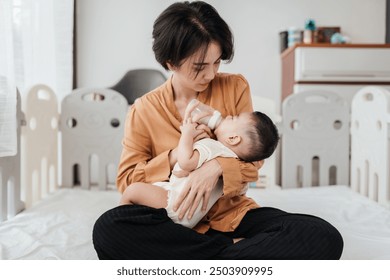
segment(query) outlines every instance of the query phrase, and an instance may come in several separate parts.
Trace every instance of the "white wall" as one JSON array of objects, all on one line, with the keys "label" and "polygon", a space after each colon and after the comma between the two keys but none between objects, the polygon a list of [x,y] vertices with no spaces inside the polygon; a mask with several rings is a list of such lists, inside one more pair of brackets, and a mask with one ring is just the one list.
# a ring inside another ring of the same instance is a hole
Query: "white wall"
[{"label": "white wall", "polygon": [[[353,43],[385,43],[385,16],[386,0],[230,0],[208,0],[219,12],[222,17],[227,21],[234,33],[236,50],[233,62],[227,65],[222,65],[220,71],[244,74],[250,83],[253,94],[274,99],[278,103],[280,99],[280,71],[279,32],[290,26],[303,27],[305,19],[312,18],[316,20],[317,26],[340,26],[343,33],[351,38]],[[117,82],[126,71],[133,68],[146,67],[162,69],[155,60],[151,49],[152,45],[151,33],[154,20],[174,0],[78,0],[77,5],[77,27],[78,87],[90,86],[99,87],[109,86]]]}]

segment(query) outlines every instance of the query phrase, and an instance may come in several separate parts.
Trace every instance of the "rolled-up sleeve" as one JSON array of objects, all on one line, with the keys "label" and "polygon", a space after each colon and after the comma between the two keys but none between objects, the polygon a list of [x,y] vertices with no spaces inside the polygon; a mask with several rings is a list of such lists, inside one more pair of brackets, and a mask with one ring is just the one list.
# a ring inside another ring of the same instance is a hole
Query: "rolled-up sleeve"
[{"label": "rolled-up sleeve", "polygon": [[255,163],[249,163],[245,162],[232,158],[217,158],[217,162],[218,161],[223,171],[222,174],[224,185],[223,190],[224,196],[231,197],[235,196],[240,195],[242,190],[246,187],[247,183],[257,181],[258,177],[258,165]]}]

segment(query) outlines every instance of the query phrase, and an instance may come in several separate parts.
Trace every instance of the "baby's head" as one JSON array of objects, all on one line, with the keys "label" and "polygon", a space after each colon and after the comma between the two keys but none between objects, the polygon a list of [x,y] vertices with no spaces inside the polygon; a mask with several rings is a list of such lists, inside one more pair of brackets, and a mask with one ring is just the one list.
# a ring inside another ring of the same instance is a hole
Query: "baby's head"
[{"label": "baby's head", "polygon": [[214,132],[218,140],[235,152],[239,158],[247,162],[259,161],[270,157],[276,148],[279,140],[278,130],[270,118],[265,114],[257,111],[252,113],[247,112],[239,114],[238,116],[227,116],[216,129]]}]

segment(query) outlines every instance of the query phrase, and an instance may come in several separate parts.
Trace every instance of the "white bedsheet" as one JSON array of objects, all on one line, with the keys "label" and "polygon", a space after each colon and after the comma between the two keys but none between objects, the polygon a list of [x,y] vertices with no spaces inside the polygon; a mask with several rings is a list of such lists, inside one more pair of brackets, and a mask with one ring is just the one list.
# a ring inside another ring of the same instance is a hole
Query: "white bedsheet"
[{"label": "white bedsheet", "polygon": [[[116,191],[89,191],[78,189],[61,189],[47,197],[39,203],[6,222],[0,223],[0,259],[66,259],[70,260],[97,259],[92,243],[92,229],[96,220],[102,213],[118,204],[120,196]],[[390,260],[390,210],[383,207],[352,191],[348,187],[342,186],[283,190],[277,188],[261,189],[249,189],[248,195],[256,200],[260,205],[276,207],[291,212],[297,212],[316,215],[325,219],[333,224],[343,235],[345,245],[342,259],[385,259]]]},{"label": "white bedsheet", "polygon": [[272,188],[261,190],[249,189],[248,196],[252,197],[262,206],[267,206],[279,208],[288,212],[302,213],[315,215],[328,221],[338,229],[343,237],[344,241],[344,250],[341,259],[358,260],[378,259],[390,260],[390,210],[376,203],[361,195],[354,192],[347,186],[326,186],[306,188],[282,190],[278,188]]},{"label": "white bedsheet", "polygon": [[60,189],[47,197],[32,207],[24,211],[7,221],[0,223],[0,259],[36,259],[40,260],[51,259],[84,260],[98,259],[92,243],[92,230],[94,223],[99,216],[107,210],[118,205],[120,196],[118,192],[114,191],[105,191],[74,189]]}]

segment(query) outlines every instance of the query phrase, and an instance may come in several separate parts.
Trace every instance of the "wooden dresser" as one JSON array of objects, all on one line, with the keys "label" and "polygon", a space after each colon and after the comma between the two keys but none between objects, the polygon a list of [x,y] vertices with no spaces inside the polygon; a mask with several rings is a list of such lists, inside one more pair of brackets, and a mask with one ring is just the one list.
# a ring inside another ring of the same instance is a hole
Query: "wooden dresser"
[{"label": "wooden dresser", "polygon": [[282,93],[281,97],[282,101],[290,94],[309,90],[322,90],[335,91],[343,94],[346,98],[351,100],[354,94],[362,87],[368,85],[380,85],[390,89],[390,44],[323,44],[297,44],[293,47],[287,49],[281,54],[282,68]]}]

